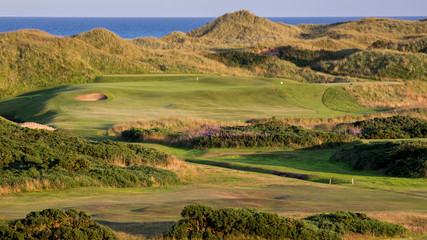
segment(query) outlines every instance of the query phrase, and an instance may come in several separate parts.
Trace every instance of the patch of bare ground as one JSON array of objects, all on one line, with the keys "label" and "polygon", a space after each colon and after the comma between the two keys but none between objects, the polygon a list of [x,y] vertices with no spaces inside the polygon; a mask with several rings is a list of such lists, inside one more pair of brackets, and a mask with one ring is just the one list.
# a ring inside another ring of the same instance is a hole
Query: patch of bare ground
[{"label": "patch of bare ground", "polygon": [[55,128],[45,125],[33,122],[27,122],[18,124],[19,126],[24,127],[25,127],[33,129],[42,129],[50,131],[54,131],[55,129]]},{"label": "patch of bare ground", "polygon": [[105,94],[99,93],[93,93],[89,94],[86,94],[75,97],[76,100],[85,101],[94,101],[107,100],[108,98]]}]

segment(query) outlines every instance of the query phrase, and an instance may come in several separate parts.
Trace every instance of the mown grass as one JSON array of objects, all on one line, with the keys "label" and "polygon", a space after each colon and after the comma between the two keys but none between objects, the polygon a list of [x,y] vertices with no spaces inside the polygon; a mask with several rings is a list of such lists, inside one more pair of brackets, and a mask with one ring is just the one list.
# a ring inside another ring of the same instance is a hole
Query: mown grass
[{"label": "mown grass", "polygon": [[370,110],[367,108],[362,106],[357,103],[355,98],[343,88],[328,88],[324,93],[322,99],[323,103],[328,107],[334,110],[346,112],[367,112]]},{"label": "mown grass", "polygon": [[[425,191],[427,188],[427,183],[426,179],[407,178],[393,178],[384,176],[374,172],[364,171],[356,171],[347,165],[342,163],[333,163],[329,160],[336,150],[298,150],[297,151],[291,150],[275,151],[271,153],[241,154],[234,154],[222,156],[202,157],[191,160],[191,162],[199,162],[203,164],[216,163],[232,163],[228,168],[243,169],[249,171],[253,168],[257,168],[253,171],[272,174],[273,171],[279,171],[300,174],[316,175],[307,180],[318,182],[329,184],[329,179],[334,184],[343,184],[352,187],[382,189],[393,189],[396,191],[401,191],[407,189],[419,189]],[[354,180],[354,185],[350,183]]]},{"label": "mown grass", "polygon": [[[144,77],[134,76],[125,76],[103,77],[105,82],[64,86],[31,92],[12,98],[0,99],[0,114],[25,121],[31,121],[53,125],[59,128],[70,130],[83,136],[105,136],[108,128],[117,123],[139,120],[149,120],[177,116],[226,121],[245,121],[253,118],[270,117],[309,116],[322,117],[341,116],[349,113],[330,109],[322,103],[323,92],[331,86],[326,85],[304,84],[289,80],[269,78],[235,77],[229,77],[204,75],[160,76],[156,75]],[[109,99],[104,101],[88,102],[74,100],[76,96],[93,92],[104,93]]]}]

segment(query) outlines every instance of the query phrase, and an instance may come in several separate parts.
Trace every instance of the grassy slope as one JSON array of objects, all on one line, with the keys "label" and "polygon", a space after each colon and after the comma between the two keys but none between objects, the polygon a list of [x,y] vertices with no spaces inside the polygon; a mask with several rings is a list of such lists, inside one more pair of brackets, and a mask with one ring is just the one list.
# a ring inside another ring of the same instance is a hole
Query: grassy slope
[{"label": "grassy slope", "polygon": [[[186,76],[151,76],[145,77],[139,76],[116,76],[99,78],[97,83],[65,86],[32,92],[14,98],[0,99],[0,114],[7,115],[23,120],[51,124],[57,127],[74,131],[84,136],[103,135],[110,125],[120,122],[133,121],[141,119],[157,119],[161,117],[176,116],[212,119],[226,121],[244,121],[248,119],[275,116],[281,117],[306,115],[315,117],[338,116],[349,112],[336,111],[326,107],[322,101],[324,91],[332,86],[313,84],[304,84],[289,80],[241,77],[227,77],[200,75],[197,83],[196,76],[192,75]],[[92,92],[100,92],[106,94],[109,99],[105,101],[89,102],[77,101],[73,97]]]},{"label": "grassy slope", "polygon": [[[40,31],[28,30],[0,34],[0,56],[2,56],[0,63],[0,97],[39,87],[53,86],[71,83],[78,83],[91,82],[99,74],[147,73],[151,72],[155,73],[168,72],[172,73],[229,72],[225,66],[217,62],[205,58],[201,56],[183,52],[156,52],[149,50],[144,50],[133,44],[104,29],[96,29],[71,37],[56,37]],[[239,69],[231,71],[242,73]]]},{"label": "grassy slope", "polygon": [[282,41],[297,37],[301,31],[298,27],[279,23],[272,22],[264,18],[258,17],[247,11],[243,10],[221,16],[213,21],[202,27],[189,32],[187,36],[194,37],[202,37],[216,40],[227,43],[243,43],[264,41],[264,42],[281,40]]},{"label": "grassy slope", "polygon": [[343,60],[333,61],[328,61],[320,62],[319,67],[322,71],[332,74],[345,76],[350,75],[364,78],[385,79],[411,79],[425,81],[427,80],[427,55],[423,53],[403,53],[388,51],[361,51],[350,55]]}]

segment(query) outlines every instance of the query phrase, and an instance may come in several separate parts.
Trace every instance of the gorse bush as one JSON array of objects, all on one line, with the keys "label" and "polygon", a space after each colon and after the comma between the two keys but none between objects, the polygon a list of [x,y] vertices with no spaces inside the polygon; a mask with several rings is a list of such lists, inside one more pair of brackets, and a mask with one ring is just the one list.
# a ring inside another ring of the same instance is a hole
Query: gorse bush
[{"label": "gorse bush", "polygon": [[304,219],[315,225],[320,229],[329,230],[340,234],[344,234],[347,232],[351,232],[363,234],[368,233],[372,234],[376,236],[402,236],[408,233],[408,230],[402,226],[399,225],[381,221],[367,217],[366,214],[360,213],[346,212],[340,211],[335,213],[325,214],[321,214],[308,217]]},{"label": "gorse bush", "polygon": [[328,214],[315,215],[302,220],[283,217],[276,214],[259,212],[254,209],[242,208],[244,209],[228,208],[215,210],[210,207],[197,204],[186,206],[181,213],[183,219],[177,222],[165,235],[170,238],[181,239],[234,239],[239,237],[244,238],[283,239],[302,239],[306,240],[325,239],[341,239],[345,233],[368,233],[378,236],[401,236],[407,234],[408,230],[401,226],[372,219],[361,213],[343,212]]},{"label": "gorse bush", "polygon": [[138,128],[131,128],[130,130],[126,130],[121,133],[121,137],[127,139],[134,141],[151,142],[155,142],[157,141],[161,143],[164,142],[172,142],[183,134],[183,132],[175,131],[163,128],[144,129]]},{"label": "gorse bush", "polygon": [[284,46],[278,48],[278,58],[289,61],[294,63],[298,66],[303,67],[312,65],[320,61],[325,60],[337,60],[342,59],[348,55],[358,50],[350,50],[352,49],[340,51],[320,50],[311,50],[299,48],[291,46]]},{"label": "gorse bush", "polygon": [[64,188],[82,186],[100,186],[125,187],[150,186],[154,184],[164,185],[177,182],[177,175],[170,171],[156,168],[148,165],[158,165],[167,166],[172,159],[169,155],[161,153],[153,149],[149,149],[135,145],[119,143],[108,140],[100,142],[91,141],[60,131],[51,131],[30,129],[17,126],[0,119],[0,193],[46,189]]},{"label": "gorse bush", "polygon": [[263,123],[253,124],[245,126],[205,126],[193,132],[179,132],[162,129],[152,129],[150,130],[133,128],[122,132],[123,138],[135,141],[151,141],[164,143],[179,146],[199,148],[228,148],[251,147],[314,147],[312,146],[333,147],[339,145],[350,140],[350,137],[330,132],[304,129],[303,127],[289,125],[279,120],[273,119]]},{"label": "gorse bush", "polygon": [[303,221],[282,217],[275,214],[259,212],[253,209],[236,209],[230,208],[215,210],[206,206],[195,204],[197,205],[190,205],[185,207],[181,214],[184,219],[177,222],[165,235],[167,237],[179,239],[222,239],[242,236],[251,237],[258,237],[268,239],[336,239],[340,239],[340,235],[330,231],[323,231],[310,224]]},{"label": "gorse bush", "polygon": [[232,52],[220,53],[216,53],[208,54],[207,57],[220,62],[228,66],[233,67],[243,67],[248,68],[267,63],[271,56],[264,55],[250,52],[238,51],[230,51]]},{"label": "gorse bush", "polygon": [[331,161],[337,162],[338,161],[344,162],[348,164],[353,168],[357,170],[375,170],[390,176],[413,177],[427,177],[427,143],[420,141],[407,141],[403,142],[379,142],[367,144],[359,144],[350,149],[339,150],[331,157]]},{"label": "gorse bush", "polygon": [[46,209],[39,212],[31,212],[23,219],[14,220],[9,226],[0,226],[0,239],[17,240],[48,240],[52,239],[75,240],[118,240],[112,230],[93,221],[91,217],[82,211],[80,212],[74,209],[66,210],[67,211],[56,209]]},{"label": "gorse bush", "polygon": [[356,128],[361,129],[360,137],[367,139],[392,139],[415,138],[427,138],[427,120],[412,117],[408,116],[393,116],[386,118],[376,118],[368,120],[354,122],[352,125]]},{"label": "gorse bush", "polygon": [[318,146],[333,147],[350,140],[345,136],[330,132],[304,129],[303,127],[294,126],[286,124],[278,120],[273,119],[270,121],[265,123],[255,124],[244,126],[222,127],[216,130],[211,130],[203,133],[198,137],[193,139],[193,146],[204,148],[223,147],[307,147]]}]

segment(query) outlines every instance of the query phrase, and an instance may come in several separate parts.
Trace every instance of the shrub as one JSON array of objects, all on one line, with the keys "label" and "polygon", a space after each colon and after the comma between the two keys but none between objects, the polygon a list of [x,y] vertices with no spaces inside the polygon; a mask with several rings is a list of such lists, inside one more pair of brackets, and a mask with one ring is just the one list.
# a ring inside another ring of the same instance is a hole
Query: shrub
[{"label": "shrub", "polygon": [[348,55],[355,52],[356,50],[337,51],[323,50],[311,50],[299,48],[291,46],[284,46],[278,48],[279,52],[278,57],[281,59],[289,61],[294,63],[298,66],[303,67],[312,65],[320,61],[325,60],[337,60],[342,59]]},{"label": "shrub", "polygon": [[12,191],[28,191],[46,189],[66,188],[82,186],[102,186],[125,187],[150,186],[157,184],[161,185],[174,183],[178,181],[176,174],[170,171],[148,166],[146,164],[167,166],[170,162],[171,156],[154,150],[135,145],[114,142],[110,140],[102,141],[91,141],[60,131],[51,131],[23,128],[0,119],[0,193],[6,193]]},{"label": "shrub", "polygon": [[260,54],[250,52],[238,51],[229,51],[231,52],[220,53],[216,53],[208,54],[207,57],[214,60],[218,61],[230,67],[243,67],[248,68],[256,66],[262,64],[267,63],[267,60],[272,57]]},{"label": "shrub", "polygon": [[408,116],[393,116],[386,118],[376,118],[368,120],[354,122],[352,125],[357,128],[362,129],[360,136],[361,138],[370,139],[390,139],[413,138],[427,138],[427,120],[412,117]]},{"label": "shrub", "polygon": [[403,142],[385,142],[366,144],[359,144],[350,149],[339,150],[331,157],[331,161],[340,161],[345,162],[353,168],[357,170],[374,170],[391,176],[414,177],[427,177],[427,143],[420,141],[407,141]]},{"label": "shrub", "polygon": [[66,211],[57,209],[46,209],[39,212],[31,212],[23,219],[16,220],[8,226],[0,226],[0,239],[38,239],[42,240],[46,239],[83,240],[87,239],[88,240],[115,240],[119,239],[115,235],[112,230],[93,221],[91,217],[84,212],[71,209]]},{"label": "shrub", "polygon": [[169,238],[180,239],[191,239],[195,238],[210,239],[238,238],[285,239],[302,239],[306,240],[329,239],[342,239],[343,235],[347,233],[368,233],[378,236],[386,236],[391,237],[404,235],[408,233],[407,229],[399,225],[389,223],[369,218],[364,213],[340,212],[315,215],[302,220],[283,217],[276,214],[259,212],[254,209],[242,208],[227,208],[215,210],[210,207],[197,204],[185,206],[181,214],[184,219],[180,220],[164,235]]},{"label": "shrub", "polygon": [[324,231],[304,221],[282,217],[275,214],[259,212],[253,209],[240,209],[228,208],[216,210],[206,206],[196,204],[185,207],[181,214],[184,219],[177,222],[165,235],[167,237],[179,239],[193,238],[214,239],[222,239],[228,237],[237,237],[241,236],[252,237],[257,237],[267,239],[337,239],[341,239],[339,234],[329,231]]},{"label": "shrub", "polygon": [[[279,120],[273,119],[266,122],[252,124],[245,126],[205,126],[195,131],[185,133],[161,129],[132,129],[122,132],[122,137],[126,139],[140,141],[153,141],[158,142],[160,138],[162,143],[171,144],[178,146],[182,146],[200,148],[215,148],[262,147],[311,147],[315,146],[324,147],[333,147],[339,145],[344,142],[348,141],[348,137],[336,133],[316,130],[309,130],[301,127],[289,125]],[[150,134],[156,134],[156,138],[153,139]]]},{"label": "shrub", "polygon": [[402,226],[399,225],[381,221],[367,217],[366,214],[360,213],[346,212],[340,211],[334,213],[326,214],[322,214],[311,216],[304,219],[307,220],[314,224],[318,227],[322,229],[328,229],[337,233],[344,234],[347,232],[361,233],[362,234],[368,233],[372,234],[376,236],[387,236],[391,237],[398,236],[402,236],[408,233],[408,230]]}]

